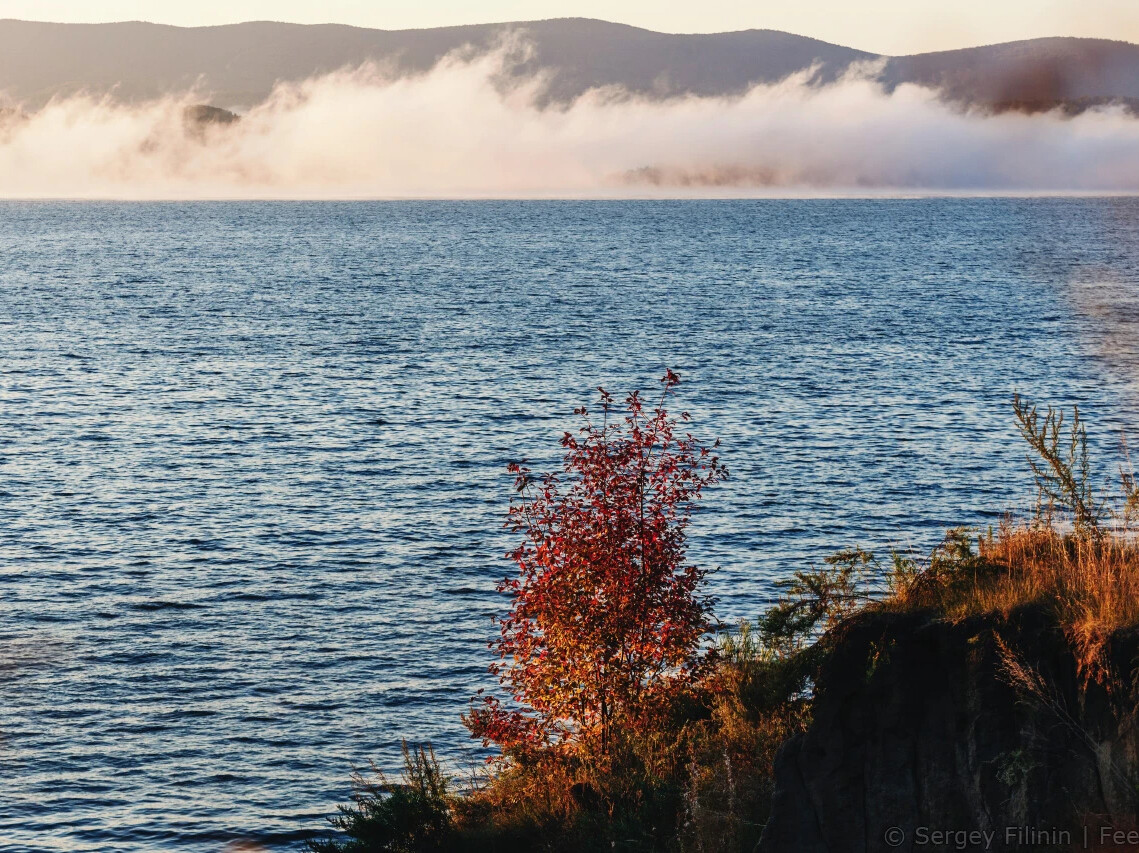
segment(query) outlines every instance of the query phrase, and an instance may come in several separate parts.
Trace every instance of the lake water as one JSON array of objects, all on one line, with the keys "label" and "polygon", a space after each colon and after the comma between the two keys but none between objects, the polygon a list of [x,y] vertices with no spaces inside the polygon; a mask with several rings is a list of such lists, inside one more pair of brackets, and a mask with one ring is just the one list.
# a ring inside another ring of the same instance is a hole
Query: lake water
[{"label": "lake water", "polygon": [[720,437],[731,480],[709,491],[691,534],[691,559],[718,568],[710,583],[725,622],[754,615],[773,597],[772,581],[845,546],[929,548],[949,525],[994,523],[1005,509],[1031,506],[1032,486],[1009,408],[1014,389],[1041,401],[1084,405],[1104,477],[1112,471],[1121,428],[1135,425],[1139,369],[1139,201],[1122,199],[865,201],[66,204],[0,204],[0,851],[221,851],[248,840],[270,850],[296,850],[346,796],[352,765],[396,766],[400,739],[429,740],[455,765],[478,759],[457,718],[485,675],[509,538],[501,527],[511,492],[506,462],[527,456],[539,470],[557,461],[559,436],[599,384],[616,393],[654,387],[667,366],[682,374],[681,401],[704,438]]}]

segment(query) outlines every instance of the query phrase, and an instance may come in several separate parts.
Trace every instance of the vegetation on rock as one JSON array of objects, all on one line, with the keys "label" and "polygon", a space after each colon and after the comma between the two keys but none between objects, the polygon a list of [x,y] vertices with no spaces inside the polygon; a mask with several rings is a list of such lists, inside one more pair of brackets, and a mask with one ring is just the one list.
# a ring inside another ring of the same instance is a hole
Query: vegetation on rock
[{"label": "vegetation on rock", "polygon": [[401,784],[356,778],[354,799],[333,822],[342,834],[310,845],[316,851],[660,851],[724,853],[756,850],[773,805],[776,753],[786,742],[809,743],[817,680],[833,659],[865,658],[867,685],[878,665],[889,671],[891,649],[850,651],[872,621],[882,636],[915,637],[909,623],[971,626],[999,666],[961,670],[1004,680],[1010,690],[1034,684],[1029,658],[1002,644],[1001,627],[1038,612],[1059,630],[1085,686],[1111,692],[1113,632],[1139,624],[1139,550],[1130,528],[1139,504],[1134,476],[1121,469],[1121,495],[1112,500],[1094,491],[1084,424],[1077,409],[1066,429],[1063,414],[1050,408],[1043,415],[1017,398],[1014,408],[1041,494],[1035,515],[1023,523],[1008,519],[994,531],[951,530],[926,560],[895,552],[885,563],[858,547],[838,552],[819,569],[798,571],[782,583],[782,599],[754,622],[705,642],[715,622],[702,585],[707,572],[686,562],[685,532],[695,500],[726,473],[710,447],[697,442],[664,408],[680,379],[669,371],[659,403],[651,410],[633,393],[618,418],[612,397],[603,391],[600,424],[588,419],[578,435],[565,434],[563,470],[537,478],[523,465],[512,466],[520,498],[511,507],[507,523],[523,540],[511,554],[519,573],[500,587],[511,596],[511,610],[501,620],[495,671],[508,697],[479,697],[465,719],[474,736],[499,749],[481,777],[461,790],[449,783],[428,748],[405,749],[406,767]]}]

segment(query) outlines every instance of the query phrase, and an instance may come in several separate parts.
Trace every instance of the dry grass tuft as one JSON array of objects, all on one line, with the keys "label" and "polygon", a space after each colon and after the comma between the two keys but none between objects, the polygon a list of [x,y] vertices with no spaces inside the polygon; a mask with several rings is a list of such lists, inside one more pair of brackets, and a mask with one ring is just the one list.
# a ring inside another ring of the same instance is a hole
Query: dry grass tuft
[{"label": "dry grass tuft", "polygon": [[890,595],[883,605],[893,607],[925,606],[937,608],[950,618],[1008,611],[1027,604],[1049,605],[1089,667],[1093,667],[1107,638],[1117,629],[1139,625],[1139,539],[1132,527],[1139,510],[1139,488],[1129,462],[1120,468],[1121,491],[1116,497],[1094,491],[1085,427],[1077,407],[1066,422],[1064,412],[1048,407],[1045,413],[1016,396],[1013,409],[1021,434],[1032,451],[1027,458],[1040,492],[1035,517],[1019,524],[1007,519],[997,531],[973,540],[966,529],[952,530],[924,565],[895,555]]},{"label": "dry grass tuft", "polygon": [[952,619],[994,612],[1006,613],[1025,604],[1044,604],[1053,609],[1061,625],[1083,644],[1091,647],[1118,628],[1139,625],[1139,541],[1125,531],[1092,537],[1065,533],[1051,525],[1003,523],[998,531],[976,538],[974,547],[961,531],[954,531],[926,566],[895,582],[892,596],[883,604],[893,607],[934,607]]},{"label": "dry grass tuft", "polygon": [[1062,623],[1083,637],[1101,636],[1118,628],[1139,624],[1139,544],[1127,531],[1087,538],[1061,534],[1051,526],[1004,526],[996,536],[980,539],[980,556],[1003,569],[992,580],[978,591],[1004,610],[1012,603],[1043,599],[1055,604]]}]

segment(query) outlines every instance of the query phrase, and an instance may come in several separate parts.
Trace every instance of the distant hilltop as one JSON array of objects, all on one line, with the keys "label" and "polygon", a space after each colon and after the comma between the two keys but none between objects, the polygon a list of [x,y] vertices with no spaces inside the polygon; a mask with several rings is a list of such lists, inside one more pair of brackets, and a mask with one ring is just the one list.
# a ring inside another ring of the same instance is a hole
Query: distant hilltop
[{"label": "distant hilltop", "polygon": [[662,99],[685,95],[731,96],[759,83],[771,83],[808,70],[814,83],[832,82],[854,63],[877,61],[874,72],[887,90],[908,82],[938,88],[947,100],[982,109],[1037,111],[1058,108],[1074,114],[1092,105],[1120,102],[1134,109],[1139,102],[1139,45],[1102,39],[1049,38],[899,57],[887,57],[778,31],[754,30],[714,34],[667,34],[596,20],[577,18],[397,31],[340,26],[257,22],[214,27],[186,28],[145,23],[69,24],[0,20],[0,87],[8,106],[33,111],[55,97],[85,92],[133,103],[195,88],[215,106],[240,112],[264,100],[278,81],[296,81],[373,60],[400,76],[426,72],[448,53],[464,48],[473,56],[495,49],[509,33],[520,33],[533,49],[505,72],[520,78],[542,73],[544,82],[540,98],[547,103],[567,103],[594,87],[618,87],[636,95]]}]

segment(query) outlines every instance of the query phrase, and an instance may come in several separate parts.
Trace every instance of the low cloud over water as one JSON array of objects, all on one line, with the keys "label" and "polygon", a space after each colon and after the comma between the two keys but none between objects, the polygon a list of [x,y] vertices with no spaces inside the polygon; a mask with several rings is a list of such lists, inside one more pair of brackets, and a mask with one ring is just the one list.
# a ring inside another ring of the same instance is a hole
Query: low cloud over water
[{"label": "low cloud over water", "polygon": [[874,194],[909,193],[1129,192],[1139,190],[1139,121],[1120,107],[1098,107],[1073,117],[1056,113],[983,113],[945,104],[933,90],[905,84],[888,95],[864,72],[823,87],[809,85],[805,74],[731,98],[642,99],[611,90],[594,90],[567,107],[540,107],[542,80],[506,86],[501,53],[477,58],[449,57],[427,75],[392,80],[380,67],[368,66],[278,87],[268,101],[248,111],[239,122],[199,124],[186,118],[186,108],[209,98],[201,91],[136,106],[83,97],[59,100],[28,116],[11,110],[0,123],[0,196],[11,197],[217,198],[222,197],[477,197]]}]

